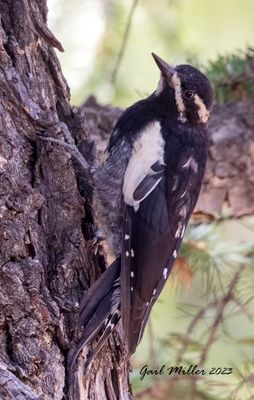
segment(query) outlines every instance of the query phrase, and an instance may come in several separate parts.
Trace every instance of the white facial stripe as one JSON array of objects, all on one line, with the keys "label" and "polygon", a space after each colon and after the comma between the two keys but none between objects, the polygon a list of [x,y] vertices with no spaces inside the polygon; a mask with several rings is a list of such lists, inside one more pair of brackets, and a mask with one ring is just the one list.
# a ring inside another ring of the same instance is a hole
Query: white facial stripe
[{"label": "white facial stripe", "polygon": [[179,111],[180,117],[179,119],[183,122],[187,121],[186,120],[185,115],[185,107],[182,96],[181,89],[181,83],[180,79],[177,74],[177,72],[176,71],[173,75],[171,80],[172,82],[175,93],[175,98],[178,111]]},{"label": "white facial stripe", "polygon": [[207,109],[204,103],[200,97],[196,94],[194,96],[194,101],[197,106],[198,106],[198,110],[199,120],[204,123],[206,123],[208,121],[209,115],[210,112]]}]

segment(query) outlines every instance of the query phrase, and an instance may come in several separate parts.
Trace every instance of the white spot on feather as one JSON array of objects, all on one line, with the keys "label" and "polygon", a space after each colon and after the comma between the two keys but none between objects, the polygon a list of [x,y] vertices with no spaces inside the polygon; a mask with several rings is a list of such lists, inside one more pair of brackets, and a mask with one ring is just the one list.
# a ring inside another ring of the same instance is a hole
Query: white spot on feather
[{"label": "white spot on feather", "polygon": [[130,289],[132,292],[134,290],[132,286],[131,285]]},{"label": "white spot on feather", "polygon": [[135,272],[131,271],[130,275],[133,279],[134,275],[134,273]]},{"label": "white spot on feather", "polygon": [[192,158],[191,165],[192,170],[196,173],[198,169],[198,165],[196,161]]},{"label": "white spot on feather", "polygon": [[125,254],[126,254],[126,257],[129,257],[129,252],[127,250]]},{"label": "white spot on feather", "polygon": [[131,249],[131,257],[134,257],[134,251],[135,250]]},{"label": "white spot on feather", "polygon": [[174,250],[173,255],[174,258],[178,257],[177,256],[177,252],[178,251]]},{"label": "white spot on feather", "polygon": [[143,198],[137,201],[133,199],[133,194],[138,186],[143,180],[148,175],[154,174],[154,171],[150,170],[152,165],[157,162],[164,165],[164,149],[165,143],[162,136],[161,131],[160,123],[158,121],[148,124],[138,137],[133,146],[133,151],[126,170],[124,178],[123,191],[125,203],[134,207],[137,212],[140,202],[150,194],[160,181],[161,177],[156,180],[154,186],[147,192]]},{"label": "white spot on feather", "polygon": [[182,166],[183,170],[184,169],[189,167],[191,163],[192,157],[190,157]]},{"label": "white spot on feather", "polygon": [[156,293],[156,289],[154,289],[152,295],[155,295]]},{"label": "white spot on feather", "polygon": [[183,238],[185,232],[186,226],[183,226],[181,234],[181,238]]},{"label": "white spot on feather", "polygon": [[129,235],[125,234],[125,240],[127,240],[131,237]]},{"label": "white spot on feather", "polygon": [[164,280],[165,279],[167,279],[167,276],[168,268],[164,268],[163,273]]},{"label": "white spot on feather", "polygon": [[181,221],[179,221],[177,230],[175,234],[175,238],[179,238],[181,235],[182,230],[182,226],[183,226]]},{"label": "white spot on feather", "polygon": [[172,191],[175,191],[177,188],[179,180],[179,178],[177,175],[173,177],[174,181],[172,189]]},{"label": "white spot on feather", "polygon": [[192,158],[194,157],[190,157],[182,166],[183,169],[190,167],[191,167],[194,172],[196,173],[198,169],[198,165],[196,161]]},{"label": "white spot on feather", "polygon": [[182,198],[186,195],[187,191],[184,191],[180,197],[181,198]]},{"label": "white spot on feather", "polygon": [[185,219],[187,215],[187,207],[185,206],[183,206],[180,211],[179,213],[179,217],[180,216],[183,218],[181,219]]}]

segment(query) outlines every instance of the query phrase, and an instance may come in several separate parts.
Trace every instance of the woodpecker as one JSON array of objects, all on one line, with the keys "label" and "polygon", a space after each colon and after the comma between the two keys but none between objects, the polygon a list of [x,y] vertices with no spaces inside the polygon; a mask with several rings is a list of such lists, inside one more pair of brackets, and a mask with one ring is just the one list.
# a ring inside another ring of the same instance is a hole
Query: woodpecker
[{"label": "woodpecker", "polygon": [[70,361],[72,367],[82,348],[99,334],[99,339],[88,358],[85,366],[86,370],[121,318],[127,348],[130,354],[134,353],[141,339],[152,308],[163,288],[174,264],[185,230],[198,198],[206,166],[209,138],[207,123],[212,108],[214,96],[212,87],[205,75],[191,65],[171,66],[158,56],[151,53],[161,73],[158,87],[150,96],[127,108],[116,123],[108,144],[104,161],[101,166],[93,170],[94,194],[99,221],[115,260],[88,291],[81,302],[78,329],[83,329],[83,334],[75,351],[71,354]]}]

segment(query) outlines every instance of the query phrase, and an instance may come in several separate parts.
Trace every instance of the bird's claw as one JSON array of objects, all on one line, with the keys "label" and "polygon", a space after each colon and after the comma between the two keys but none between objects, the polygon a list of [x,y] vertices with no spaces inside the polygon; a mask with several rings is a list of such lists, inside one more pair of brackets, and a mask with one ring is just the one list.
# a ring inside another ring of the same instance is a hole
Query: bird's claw
[{"label": "bird's claw", "polygon": [[60,123],[61,132],[62,132],[64,136],[66,141],[64,141],[50,137],[44,137],[46,136],[37,135],[40,140],[48,142],[57,144],[63,147],[78,161],[85,172],[90,172],[90,166],[84,157],[80,152],[77,147],[73,138],[71,135],[67,126],[65,123]]}]

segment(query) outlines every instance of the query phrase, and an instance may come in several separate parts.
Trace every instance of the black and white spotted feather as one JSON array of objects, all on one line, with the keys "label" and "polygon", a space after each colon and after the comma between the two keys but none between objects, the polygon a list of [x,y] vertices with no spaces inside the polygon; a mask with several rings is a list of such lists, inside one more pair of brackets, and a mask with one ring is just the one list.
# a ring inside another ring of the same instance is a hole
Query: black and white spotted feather
[{"label": "black and white spotted feather", "polygon": [[70,358],[72,366],[80,350],[98,335],[100,335],[93,351],[88,358],[86,368],[101,348],[121,317],[128,351],[133,353],[141,339],[152,308],[166,282],[175,261],[185,230],[198,198],[205,169],[209,139],[207,132],[206,123],[212,104],[213,96],[211,87],[208,81],[201,73],[191,66],[180,66],[173,69],[158,57],[154,57],[162,73],[158,88],[152,95],[128,108],[117,122],[109,142],[104,163],[94,172],[95,194],[98,215],[112,252],[116,255],[116,260],[88,291],[81,305],[79,323],[79,327],[83,329],[83,335],[77,348]]},{"label": "black and white spotted feather", "polygon": [[[145,326],[153,305],[161,292],[172,268],[187,224],[198,196],[205,165],[203,161],[198,165],[194,158],[198,156],[194,148],[181,148],[179,154],[175,154],[177,161],[170,159],[165,152],[162,160],[159,153],[154,147],[154,154],[158,156],[157,160],[143,158],[142,163],[143,167],[142,172],[146,169],[147,173],[140,182],[140,171],[136,171],[137,182],[135,179],[135,173],[131,173],[130,185],[128,185],[128,167],[133,162],[131,158],[125,174],[124,197],[125,217],[123,237],[123,249],[121,259],[121,309],[124,329],[130,353],[133,353],[142,337]],[[165,149],[165,144],[160,140],[163,133],[163,122],[152,124],[149,131],[144,131],[143,135],[151,135],[151,129],[159,136],[158,145]],[[151,163],[150,168],[145,168],[146,162]]]}]

